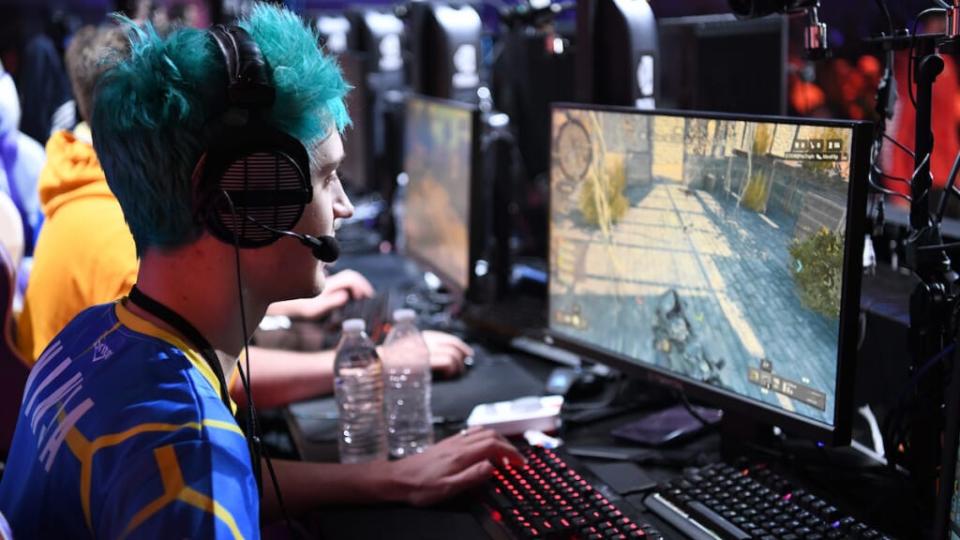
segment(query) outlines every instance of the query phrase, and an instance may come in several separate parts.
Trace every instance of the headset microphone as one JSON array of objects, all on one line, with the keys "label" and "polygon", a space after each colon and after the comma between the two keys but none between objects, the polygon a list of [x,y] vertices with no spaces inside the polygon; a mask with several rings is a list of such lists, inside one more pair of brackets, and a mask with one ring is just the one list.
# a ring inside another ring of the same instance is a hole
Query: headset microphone
[{"label": "headset microphone", "polygon": [[310,247],[314,257],[323,262],[328,263],[334,262],[339,258],[340,249],[338,241],[333,236],[326,236],[314,237],[310,235],[302,235],[287,231],[283,231],[296,238],[305,246]]},{"label": "headset microphone", "polygon": [[277,234],[291,237],[296,239],[305,246],[310,248],[314,257],[323,262],[328,263],[334,262],[338,259],[340,252],[340,247],[338,242],[333,236],[325,236],[316,237],[306,234],[302,234],[291,231],[276,229],[261,223],[249,216],[245,216],[249,221],[262,228],[270,232]]}]

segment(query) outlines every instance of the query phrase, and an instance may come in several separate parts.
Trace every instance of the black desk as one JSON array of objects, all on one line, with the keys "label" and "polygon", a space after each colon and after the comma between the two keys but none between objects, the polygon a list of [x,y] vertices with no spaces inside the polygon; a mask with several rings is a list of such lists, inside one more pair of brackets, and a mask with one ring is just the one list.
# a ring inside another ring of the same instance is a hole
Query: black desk
[{"label": "black desk", "polygon": [[[311,534],[324,538],[370,538],[411,539],[488,538],[463,499],[430,509],[419,509],[398,505],[384,505],[372,507],[335,507],[319,510],[305,520]],[[474,366],[461,379],[434,381],[432,402],[435,419],[441,419],[436,432],[438,438],[458,432],[473,406],[482,403],[505,400],[528,395],[542,395],[547,375],[556,365],[527,355],[497,353],[479,346],[480,353]],[[336,407],[332,396],[294,404],[286,409],[285,414],[294,444],[301,458],[310,461],[337,461]],[[588,445],[614,446],[608,434],[611,427],[629,420],[630,414],[567,429],[562,433],[566,440]],[[653,480],[657,481],[673,477],[677,471],[669,468],[643,469]],[[713,435],[700,443],[716,449],[719,439]],[[662,531],[671,530],[652,517],[644,516],[646,520],[661,526]],[[642,508],[639,496],[636,500],[626,499],[637,508]]]}]

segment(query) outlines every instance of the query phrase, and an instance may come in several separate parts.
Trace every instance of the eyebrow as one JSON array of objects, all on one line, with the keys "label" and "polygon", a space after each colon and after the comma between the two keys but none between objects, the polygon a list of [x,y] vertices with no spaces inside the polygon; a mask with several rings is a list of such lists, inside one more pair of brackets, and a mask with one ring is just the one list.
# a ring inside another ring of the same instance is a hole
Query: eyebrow
[{"label": "eyebrow", "polygon": [[326,173],[331,172],[339,168],[342,164],[345,158],[345,154],[341,153],[340,157],[336,160],[332,161],[326,163],[320,167],[320,173]]}]

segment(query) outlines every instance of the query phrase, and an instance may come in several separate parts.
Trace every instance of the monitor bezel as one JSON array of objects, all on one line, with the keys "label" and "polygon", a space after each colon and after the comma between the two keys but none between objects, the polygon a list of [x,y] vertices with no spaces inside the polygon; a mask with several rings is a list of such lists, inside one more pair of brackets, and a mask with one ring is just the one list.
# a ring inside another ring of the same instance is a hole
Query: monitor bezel
[{"label": "monitor bezel", "polygon": [[[747,416],[753,420],[778,426],[788,433],[835,446],[850,444],[854,402],[854,384],[859,327],[858,323],[866,210],[867,177],[872,136],[872,122],[831,120],[700,111],[646,110],[624,107],[574,103],[553,103],[551,107],[551,146],[554,131],[553,121],[558,110],[578,110],[649,116],[665,116],[717,120],[779,123],[784,124],[850,128],[852,132],[850,155],[850,178],[848,184],[848,209],[846,219],[847,240],[844,247],[843,277],[839,331],[838,364],[834,403],[834,424],[830,425],[805,416],[673,373],[652,364],[641,363],[625,355],[593,345],[555,330],[551,325],[552,308],[549,290],[547,296],[547,323],[545,334],[550,341],[592,360],[596,360],[632,376],[640,377],[656,384],[681,390],[691,397],[713,404],[730,413]],[[549,195],[551,201],[555,167],[551,166]],[[549,243],[552,249],[552,211],[548,224]]]},{"label": "monitor bezel", "polygon": [[[406,175],[406,157],[408,149],[407,132],[407,115],[410,100],[416,100],[470,112],[471,120],[470,165],[467,194],[468,198],[466,224],[468,229],[467,280],[466,284],[459,283],[455,277],[450,275],[431,261],[428,256],[413,249],[406,235],[402,254],[417,263],[419,267],[437,276],[446,288],[458,298],[463,298],[474,285],[474,275],[473,266],[479,255],[483,232],[476,224],[479,214],[473,206],[478,199],[479,182],[481,167],[480,150],[481,128],[479,107],[469,103],[413,93],[408,93],[404,99],[404,112],[403,171]],[[405,227],[407,217],[405,213],[404,222],[400,223],[400,227]]]}]

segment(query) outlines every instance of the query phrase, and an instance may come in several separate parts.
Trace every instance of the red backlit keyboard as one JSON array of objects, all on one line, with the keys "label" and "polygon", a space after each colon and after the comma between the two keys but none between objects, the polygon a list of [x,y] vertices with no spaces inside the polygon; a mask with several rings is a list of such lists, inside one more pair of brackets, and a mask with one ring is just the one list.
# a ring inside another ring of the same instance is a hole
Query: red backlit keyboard
[{"label": "red backlit keyboard", "polygon": [[522,467],[500,466],[494,473],[486,494],[487,510],[492,521],[509,530],[511,536],[521,538],[576,539],[591,540],[643,538],[657,540],[663,536],[650,525],[636,520],[610,498],[617,499],[616,495],[587,473],[576,470],[572,464],[552,450],[536,447],[525,447],[523,451],[529,463]]}]

